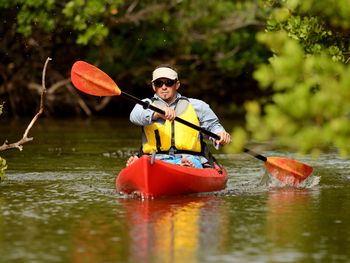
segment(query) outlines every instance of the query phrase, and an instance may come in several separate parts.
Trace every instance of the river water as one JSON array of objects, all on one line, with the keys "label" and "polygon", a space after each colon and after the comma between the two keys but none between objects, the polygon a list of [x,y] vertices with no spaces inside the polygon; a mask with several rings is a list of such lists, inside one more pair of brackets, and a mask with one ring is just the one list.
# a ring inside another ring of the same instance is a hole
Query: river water
[{"label": "river water", "polygon": [[[127,120],[114,119],[62,120],[39,119],[29,134],[35,139],[24,145],[23,151],[13,150],[2,152],[1,156],[7,160],[9,168],[6,172],[6,178],[0,185],[0,262],[25,262],[29,263],[54,262],[238,262],[350,262],[350,162],[339,158],[335,153],[322,154],[318,160],[278,152],[263,152],[267,156],[277,156],[297,159],[314,166],[313,178],[305,187],[289,188],[267,183],[263,163],[245,154],[229,154],[217,151],[216,156],[228,169],[229,177],[227,189],[216,193],[148,200],[118,195],[115,190],[115,177],[124,166],[127,157],[139,148],[139,129],[129,124]],[[16,141],[21,137],[29,121],[0,122],[0,140]]]}]

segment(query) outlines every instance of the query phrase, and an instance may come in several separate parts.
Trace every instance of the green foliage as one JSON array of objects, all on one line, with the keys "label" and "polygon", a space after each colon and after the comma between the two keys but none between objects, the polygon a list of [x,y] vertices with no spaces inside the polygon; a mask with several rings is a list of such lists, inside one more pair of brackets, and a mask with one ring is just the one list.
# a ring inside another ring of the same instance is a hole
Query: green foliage
[{"label": "green foliage", "polygon": [[66,1],[48,0],[17,0],[13,1],[7,0],[0,0],[0,8],[11,8],[17,10],[17,31],[27,37],[41,32],[50,33],[54,31],[75,31],[77,35],[76,43],[84,45],[91,43],[96,45],[101,43],[108,35],[109,30],[104,24],[105,20],[116,11],[119,6],[123,1],[112,1],[108,0],[104,1],[94,0],[89,1],[77,0]]},{"label": "green foliage", "polygon": [[50,1],[42,0],[29,0],[31,1],[23,0],[19,0],[17,1],[13,1],[13,4],[17,3],[20,8],[17,16],[18,26],[17,30],[24,35],[27,36],[31,35],[38,25],[45,32],[49,32],[53,30],[55,23],[54,17],[50,13],[54,7],[54,0],[48,0]]},{"label": "green foliage", "polygon": [[245,146],[248,140],[247,134],[243,128],[241,127],[235,127],[233,131],[231,133],[232,138],[234,138],[234,143],[232,143],[228,145],[225,147],[225,151],[233,153],[239,153]]},{"label": "green foliage", "polygon": [[256,25],[262,25],[258,18],[258,14],[256,11],[259,7],[255,1],[242,1],[235,2],[223,0],[217,1],[189,1],[183,1],[182,7],[178,7],[182,18],[180,23],[176,20],[177,26],[182,34],[182,42],[186,47],[186,53],[193,56],[200,55],[202,60],[206,63],[213,63],[221,70],[228,71],[237,75],[241,74],[242,67],[254,67],[255,64],[263,61],[264,57],[256,54],[262,53],[261,45],[257,43],[255,39]]},{"label": "green foliage", "polygon": [[0,157],[0,183],[3,179],[5,174],[5,170],[7,169],[6,160]]},{"label": "green foliage", "polygon": [[98,50],[91,49],[91,53],[95,53],[95,60],[113,59],[118,56],[112,49],[120,50],[123,55],[137,63],[139,58],[141,63],[150,56],[168,53],[168,56],[186,56],[196,63],[205,63],[207,67],[216,67],[220,70],[231,72],[238,76],[244,67],[253,67],[264,58],[257,54],[266,51],[255,41],[254,34],[258,27],[263,25],[258,16],[259,7],[256,1],[243,1],[233,2],[229,0],[208,1],[194,0],[187,0],[175,2],[171,0],[163,1],[146,0],[128,5],[128,1],[118,0],[65,0],[61,1],[55,0],[0,0],[0,8],[11,8],[16,10],[17,31],[27,37],[41,33],[64,34],[63,38],[73,39],[78,45],[109,46],[109,54],[102,53],[105,58],[98,57]]},{"label": "green foliage", "polygon": [[[344,63],[348,60],[349,44],[348,39],[343,37],[343,29],[328,26],[333,23],[339,26],[332,17],[337,14],[326,11],[325,15],[330,21],[325,20],[322,13],[315,15],[312,11],[323,11],[319,7],[323,4],[329,4],[328,0],[321,0],[316,3],[312,0],[294,1],[281,1],[268,22],[269,32],[258,34],[258,40],[268,46],[275,53],[270,59],[268,64],[261,65],[254,74],[263,89],[273,89],[273,94],[267,101],[254,101],[246,104],[247,112],[247,127],[253,134],[255,138],[260,140],[275,139],[278,145],[289,147],[304,153],[311,153],[315,155],[332,147],[336,147],[343,157],[350,155],[350,76],[350,67]],[[342,23],[344,30],[348,23]],[[349,9],[344,7],[340,12]],[[305,8],[309,5],[310,10]]]},{"label": "green foliage", "polygon": [[282,30],[287,33],[289,37],[298,41],[298,42],[308,54],[320,54],[324,51],[334,59],[332,60],[345,62],[346,59],[344,53],[347,53],[349,41],[344,41],[344,37],[341,32],[333,31],[329,28],[327,28],[323,18],[316,16],[306,16],[294,15],[290,12],[288,12],[288,16],[282,16],[285,18],[281,19],[279,14],[280,12],[285,13],[285,8],[275,11],[274,15],[267,23],[267,28],[269,32],[274,32]]},{"label": "green foliage", "polygon": [[349,2],[345,0],[338,1],[328,0],[309,0],[305,1],[299,0],[292,1],[286,1],[295,3],[290,7],[298,8],[300,13],[305,14],[312,13],[317,14],[335,28],[339,28],[348,29],[350,28],[350,22],[349,18],[350,8]]},{"label": "green foliage", "polygon": [[[97,45],[101,43],[108,35],[109,31],[105,26],[103,22],[105,14],[108,14],[107,9],[110,8],[107,1],[92,0],[87,2],[82,0],[72,0],[68,1],[62,11],[65,16],[68,25],[78,32],[77,44],[81,44],[85,45],[90,42]],[[115,1],[116,3],[119,3],[119,1]]]},{"label": "green foliage", "polygon": [[[177,64],[183,85],[186,89],[186,95],[201,98],[211,103],[222,101],[233,104],[235,100],[243,100],[240,94],[246,92],[250,96],[255,96],[254,92],[248,89],[241,89],[242,81],[252,82],[251,73],[256,64],[261,63],[266,57],[266,48],[255,40],[255,34],[263,24],[259,18],[256,10],[260,10],[256,1],[233,2],[229,0],[207,1],[194,0],[175,1],[142,1],[134,10],[132,15],[123,9],[113,18],[107,20],[109,25],[109,33],[101,48],[94,50],[90,50],[89,57],[90,61],[101,61],[102,66],[113,76],[128,75],[127,85],[131,93],[142,96],[147,90],[140,90],[140,86],[144,87],[152,69],[160,63],[168,62]],[[241,112],[241,106],[234,107],[225,107],[225,111],[231,108]],[[238,80],[237,76],[243,75],[242,79]]]},{"label": "green foliage", "polygon": [[[151,90],[143,89],[149,82],[151,70],[160,63],[175,63],[180,71],[181,80],[187,96],[198,97],[221,108],[225,113],[242,112],[242,104],[245,99],[256,96],[256,83],[250,76],[257,64],[263,62],[267,56],[267,48],[256,41],[255,34],[265,26],[264,11],[258,1],[252,0],[243,1],[221,0],[213,1],[191,0],[176,1],[170,0],[150,0],[136,1],[114,0],[48,0],[0,0],[0,9],[7,23],[0,25],[0,33],[5,36],[5,47],[0,53],[7,62],[4,66],[6,78],[15,89],[18,97],[11,99],[20,112],[30,112],[25,108],[34,105],[29,96],[21,101],[17,98],[26,92],[28,84],[40,78],[37,65],[33,72],[32,67],[45,59],[49,53],[59,69],[56,76],[66,76],[70,65],[77,59],[82,59],[98,65],[136,96],[149,96]],[[13,76],[24,76],[19,80],[15,80]],[[57,82],[56,78],[47,82]],[[8,111],[17,113],[14,108]],[[15,96],[14,92],[9,96]],[[64,108],[61,104],[59,108]]]}]

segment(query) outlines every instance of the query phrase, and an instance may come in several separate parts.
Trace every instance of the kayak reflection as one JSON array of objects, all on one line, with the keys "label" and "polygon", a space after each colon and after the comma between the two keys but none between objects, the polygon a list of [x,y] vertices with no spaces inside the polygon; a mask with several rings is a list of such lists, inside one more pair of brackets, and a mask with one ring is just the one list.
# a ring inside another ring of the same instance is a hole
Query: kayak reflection
[{"label": "kayak reflection", "polygon": [[[220,221],[227,221],[219,218],[225,215],[220,209],[220,204],[221,200],[215,197],[182,197],[174,199],[145,199],[144,201],[129,199],[118,201],[125,207],[126,215],[128,220],[130,244],[129,245],[129,255],[132,262],[198,262],[199,258],[205,256],[205,252],[215,247],[218,242],[221,235],[218,233],[222,228]],[[208,235],[208,231],[213,233]]]}]

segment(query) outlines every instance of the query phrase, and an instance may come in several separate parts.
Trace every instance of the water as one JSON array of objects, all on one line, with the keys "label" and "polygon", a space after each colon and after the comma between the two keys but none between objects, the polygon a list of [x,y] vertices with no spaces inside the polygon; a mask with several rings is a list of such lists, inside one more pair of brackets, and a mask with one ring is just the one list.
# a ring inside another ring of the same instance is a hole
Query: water
[{"label": "water", "polygon": [[[313,166],[315,171],[311,181],[302,188],[282,187],[274,182],[267,181],[262,162],[244,154],[233,155],[220,152],[215,156],[227,167],[230,176],[226,190],[217,193],[149,200],[143,200],[118,195],[115,191],[115,177],[123,167],[128,156],[138,149],[139,129],[132,126],[125,120],[114,119],[66,120],[50,120],[40,119],[30,133],[35,140],[24,145],[24,151],[13,150],[2,152],[1,156],[7,159],[9,167],[5,181],[0,184],[0,262],[206,262],[349,262],[350,258],[350,162],[341,159],[334,153],[324,154],[317,160],[274,152],[263,152],[267,156],[277,156],[297,159]],[[19,121],[1,124],[0,139],[12,142],[20,139],[28,122]]]}]

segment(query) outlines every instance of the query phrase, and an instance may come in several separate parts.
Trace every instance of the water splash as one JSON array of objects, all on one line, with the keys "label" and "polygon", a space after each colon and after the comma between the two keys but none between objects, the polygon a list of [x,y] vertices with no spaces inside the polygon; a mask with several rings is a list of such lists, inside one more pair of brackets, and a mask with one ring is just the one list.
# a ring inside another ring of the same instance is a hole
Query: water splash
[{"label": "water splash", "polygon": [[294,179],[295,178],[291,178],[291,180],[288,180],[288,178],[282,182],[282,181],[277,179],[273,176],[266,170],[265,171],[259,185],[275,188],[285,188],[294,187],[300,189],[309,189],[314,187],[319,184],[320,180],[320,176],[315,176],[317,175],[312,174],[309,176],[303,181],[301,183],[295,184]]}]

